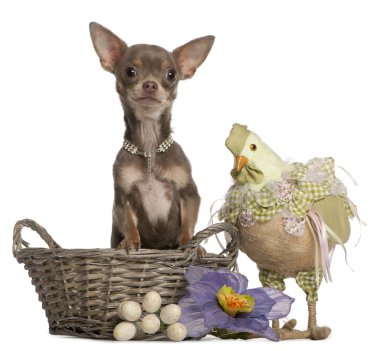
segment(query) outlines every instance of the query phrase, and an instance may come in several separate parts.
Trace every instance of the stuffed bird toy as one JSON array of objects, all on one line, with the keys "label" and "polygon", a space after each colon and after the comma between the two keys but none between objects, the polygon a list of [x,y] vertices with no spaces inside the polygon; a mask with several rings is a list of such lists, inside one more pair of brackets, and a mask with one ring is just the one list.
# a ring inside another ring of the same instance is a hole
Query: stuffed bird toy
[{"label": "stuffed bird toy", "polygon": [[297,283],[306,294],[308,306],[308,329],[304,331],[295,330],[296,320],[290,320],[281,329],[278,321],[274,321],[273,327],[282,339],[293,339],[300,338],[323,339],[328,337],[331,331],[329,327],[318,327],[316,320],[316,303],[318,299],[317,292],[323,276],[327,280],[331,280],[330,269],[330,255],[337,244],[342,245],[349,239],[350,231],[349,217],[357,216],[356,208],[347,196],[346,188],[340,180],[335,177],[333,158],[314,158],[305,164],[299,163],[288,164],[283,160],[253,132],[249,131],[246,126],[235,123],[225,144],[235,158],[235,168],[230,172],[235,182],[227,193],[225,202],[219,212],[219,219],[235,224],[240,229],[241,239],[241,249],[259,268],[259,277],[263,286],[285,290],[284,278],[294,277]]}]

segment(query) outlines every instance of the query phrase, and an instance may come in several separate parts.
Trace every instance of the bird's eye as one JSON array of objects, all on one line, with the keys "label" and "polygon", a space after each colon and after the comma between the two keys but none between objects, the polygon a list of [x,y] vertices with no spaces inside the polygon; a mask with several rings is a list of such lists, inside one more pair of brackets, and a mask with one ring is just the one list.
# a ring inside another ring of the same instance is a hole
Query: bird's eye
[{"label": "bird's eye", "polygon": [[177,72],[173,69],[169,69],[166,74],[166,76],[167,80],[171,82],[175,80],[177,76]]},{"label": "bird's eye", "polygon": [[132,67],[128,67],[125,71],[127,77],[132,78],[136,76],[137,74],[137,73],[136,69]]},{"label": "bird's eye", "polygon": [[257,148],[256,144],[250,144],[250,150],[255,151],[257,150]]}]

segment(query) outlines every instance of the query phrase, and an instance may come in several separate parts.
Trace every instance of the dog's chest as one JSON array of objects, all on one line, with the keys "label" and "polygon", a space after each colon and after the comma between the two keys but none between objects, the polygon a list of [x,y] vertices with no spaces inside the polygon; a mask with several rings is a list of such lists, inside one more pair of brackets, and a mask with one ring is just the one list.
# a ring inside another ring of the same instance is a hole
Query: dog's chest
[{"label": "dog's chest", "polygon": [[152,175],[149,180],[142,181],[137,183],[136,186],[141,196],[141,201],[149,220],[153,223],[159,220],[167,220],[172,203],[173,199],[173,192],[168,185],[163,182],[158,180]]},{"label": "dog's chest", "polygon": [[144,209],[150,222],[154,223],[160,220],[167,220],[175,197],[175,192],[184,187],[189,182],[189,177],[185,171],[183,171],[181,167],[173,167],[169,170],[157,172],[153,172],[149,175],[145,170],[145,172],[138,168],[133,166],[126,166],[121,169],[118,181],[124,192],[128,194],[137,195]]}]

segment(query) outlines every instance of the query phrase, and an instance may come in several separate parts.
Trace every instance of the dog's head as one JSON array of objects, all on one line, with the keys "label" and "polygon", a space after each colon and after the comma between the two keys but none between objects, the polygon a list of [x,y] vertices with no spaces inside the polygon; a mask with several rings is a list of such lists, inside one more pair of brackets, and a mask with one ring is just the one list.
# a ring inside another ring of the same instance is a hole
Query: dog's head
[{"label": "dog's head", "polygon": [[203,63],[212,47],[214,40],[214,36],[208,36],[196,39],[170,52],[158,46],[142,44],[129,46],[122,40],[105,27],[93,22],[90,26],[90,33],[95,50],[99,57],[102,67],[115,75],[117,92],[125,109],[132,109],[136,117],[148,116],[152,118],[158,118],[165,110],[170,109],[176,95],[179,80],[191,78],[199,66]]}]

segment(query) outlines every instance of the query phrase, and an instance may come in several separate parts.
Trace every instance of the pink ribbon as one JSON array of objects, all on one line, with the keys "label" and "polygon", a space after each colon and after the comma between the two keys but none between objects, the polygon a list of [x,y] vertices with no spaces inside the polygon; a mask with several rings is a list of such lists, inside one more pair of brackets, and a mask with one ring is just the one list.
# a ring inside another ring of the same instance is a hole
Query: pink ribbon
[{"label": "pink ribbon", "polygon": [[[326,226],[324,222],[322,217],[311,207],[308,213],[308,216],[312,221],[314,225],[315,231],[311,228],[314,234],[316,233],[320,248],[322,269],[324,278],[328,282],[332,282],[331,274],[330,269],[330,259],[328,243],[328,238]],[[315,252],[316,258],[318,257],[318,252]],[[318,250],[318,246],[316,246],[316,250]]]}]

